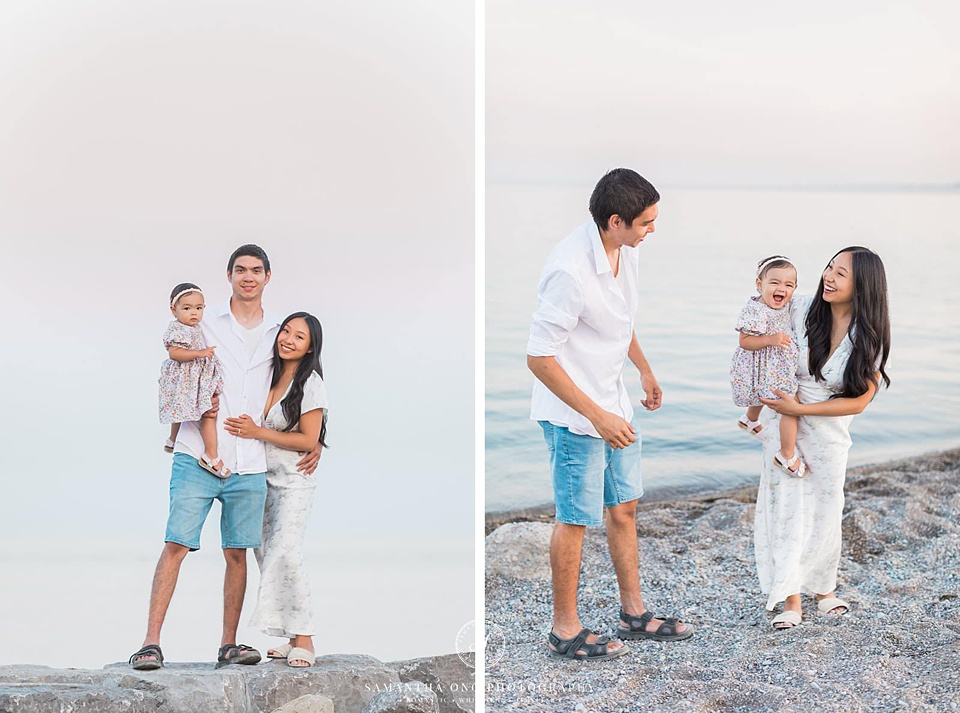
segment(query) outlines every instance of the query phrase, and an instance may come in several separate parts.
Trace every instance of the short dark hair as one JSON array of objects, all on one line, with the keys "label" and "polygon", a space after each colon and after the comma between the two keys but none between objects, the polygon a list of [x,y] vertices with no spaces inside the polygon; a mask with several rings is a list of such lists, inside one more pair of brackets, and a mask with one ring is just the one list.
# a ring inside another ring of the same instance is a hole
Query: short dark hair
[{"label": "short dark hair", "polygon": [[263,264],[264,270],[269,273],[271,270],[269,258],[263,249],[257,245],[253,244],[245,244],[236,249],[229,258],[228,265],[228,274],[232,272],[236,259],[242,256],[249,256],[259,259]]},{"label": "short dark hair", "polygon": [[594,221],[601,230],[607,230],[610,216],[617,215],[629,225],[649,207],[659,202],[660,195],[652,184],[633,170],[625,168],[618,168],[610,171],[603,176],[596,185],[590,198],[589,209]]}]

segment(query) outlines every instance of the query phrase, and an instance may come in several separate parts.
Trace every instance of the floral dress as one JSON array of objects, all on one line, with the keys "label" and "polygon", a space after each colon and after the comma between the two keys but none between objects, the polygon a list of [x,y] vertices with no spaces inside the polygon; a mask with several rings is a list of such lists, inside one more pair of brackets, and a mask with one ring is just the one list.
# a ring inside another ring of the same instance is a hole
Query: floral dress
[{"label": "floral dress", "polygon": [[[761,590],[767,597],[766,609],[771,610],[789,595],[800,593],[830,593],[836,588],[838,567],[841,551],[841,522],[844,499],[843,489],[849,448],[852,442],[849,433],[853,415],[838,417],[804,416],[799,419],[797,446],[809,468],[809,474],[803,479],[788,476],[774,466],[774,455],[779,449],[779,428],[763,428],[763,460],[755,518],[755,553]],[[812,297],[794,298],[793,321],[800,349],[800,358],[797,370],[799,400],[803,403],[823,402],[841,390],[843,374],[854,345],[847,335],[822,368],[823,382],[818,381],[808,369],[808,347],[804,323]],[[763,409],[767,416],[765,426],[779,418],[771,409]]]},{"label": "floral dress", "polygon": [[[302,457],[299,453],[266,443],[267,467],[267,494],[263,520],[262,545],[254,551],[261,572],[258,601],[249,625],[271,636],[292,638],[296,635],[313,636],[316,632],[308,578],[303,568],[301,548],[316,489],[316,476],[298,473],[296,464]],[[300,414],[321,408],[326,416],[328,399],[324,381],[314,371],[304,385]],[[281,404],[287,393],[271,407],[262,425],[275,430],[284,430],[286,423]]]},{"label": "floral dress", "polygon": [[[212,396],[223,389],[222,369],[215,355],[182,362],[171,359],[164,360],[159,378],[159,421],[164,424],[199,421],[203,413],[212,407]],[[188,326],[174,320],[168,326],[163,336],[164,348],[175,347],[193,350],[205,349],[206,345],[200,326]]]},{"label": "floral dress", "polygon": [[752,351],[737,347],[732,360],[730,371],[730,379],[735,405],[742,407],[761,406],[760,398],[777,398],[772,389],[777,389],[793,395],[797,389],[796,374],[799,350],[791,319],[793,308],[789,305],[777,310],[769,307],[757,296],[752,296],[739,314],[736,331],[755,336],[764,336],[779,333],[787,334],[792,341],[788,347],[770,346]]}]

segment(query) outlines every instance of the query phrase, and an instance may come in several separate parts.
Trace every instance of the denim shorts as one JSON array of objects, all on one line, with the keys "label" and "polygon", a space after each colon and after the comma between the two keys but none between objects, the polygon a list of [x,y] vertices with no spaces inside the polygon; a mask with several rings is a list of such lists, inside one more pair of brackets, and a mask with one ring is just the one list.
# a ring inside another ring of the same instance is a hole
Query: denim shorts
[{"label": "denim shorts", "polygon": [[265,473],[253,474],[234,474],[225,480],[210,473],[201,467],[195,458],[185,453],[175,453],[173,459],[170,487],[170,508],[164,541],[182,545],[194,551],[200,548],[200,533],[214,500],[221,502],[221,542],[224,549],[244,549],[261,547],[263,513],[267,489]]},{"label": "denim shorts", "polygon": [[638,499],[643,495],[641,472],[641,437],[637,428],[636,441],[627,448],[614,449],[600,438],[584,435],[572,434],[568,428],[554,425],[547,421],[539,421],[549,450],[556,509],[556,521],[569,524],[596,527],[603,525],[603,509]]}]

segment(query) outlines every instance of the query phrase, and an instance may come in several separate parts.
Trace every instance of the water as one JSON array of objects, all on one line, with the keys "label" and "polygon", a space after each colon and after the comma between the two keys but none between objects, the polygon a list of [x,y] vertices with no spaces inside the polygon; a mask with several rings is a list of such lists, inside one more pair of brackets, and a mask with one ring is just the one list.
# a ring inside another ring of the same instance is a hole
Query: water
[{"label": "water", "polygon": [[[736,339],[734,325],[739,309],[753,290],[755,264],[766,255],[784,253],[798,265],[800,294],[813,292],[825,263],[842,247],[860,243],[878,252],[886,264],[891,301],[892,353],[886,369],[893,382],[852,425],[851,465],[903,457],[960,445],[960,297],[956,284],[960,239],[960,192],[699,190],[663,188],[657,230],[641,245],[641,293],[636,325],[639,341],[663,389],[664,405],[653,414],[643,411],[637,371],[629,364],[624,373],[643,435],[645,491],[713,492],[756,482],[759,444],[734,427],[741,411],[732,404],[727,374]],[[486,510],[491,512],[552,502],[546,451],[539,426],[528,418],[532,377],[525,366],[525,347],[539,273],[551,247],[589,217],[586,206],[591,186],[491,185],[486,193]]]},{"label": "water", "polygon": [[[57,545],[29,544],[0,553],[0,625],[0,665],[30,663],[56,667],[99,668],[110,662],[123,661],[140,646],[144,634],[152,576],[162,544],[130,541]],[[472,606],[463,593],[463,584],[474,581],[473,558],[463,556],[463,543],[437,540],[417,543],[349,540],[307,543],[304,548],[304,566],[310,580],[318,633],[314,640],[318,654],[366,653],[386,662],[455,652],[458,631],[473,618]],[[216,521],[211,521],[203,533],[201,550],[186,556],[162,633],[162,646],[167,660],[214,662],[221,634],[223,564]],[[248,585],[237,640],[259,648],[261,654],[282,641],[246,626],[255,605],[259,574],[252,552],[248,556]],[[384,627],[409,635],[390,635]]]}]

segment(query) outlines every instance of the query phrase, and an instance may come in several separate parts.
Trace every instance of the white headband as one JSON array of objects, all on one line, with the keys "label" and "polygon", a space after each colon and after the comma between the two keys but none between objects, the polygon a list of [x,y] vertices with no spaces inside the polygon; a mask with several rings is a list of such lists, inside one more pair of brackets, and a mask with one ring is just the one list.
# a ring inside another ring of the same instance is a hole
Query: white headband
[{"label": "white headband", "polygon": [[788,263],[793,266],[792,261],[784,256],[774,256],[764,261],[758,268],[757,273],[757,277],[759,278],[765,268],[770,264],[774,262],[780,261],[784,261]]},{"label": "white headband", "polygon": [[175,305],[179,298],[188,293],[197,292],[203,294],[201,288],[191,287],[181,291],[175,295],[171,301],[171,306]]}]

